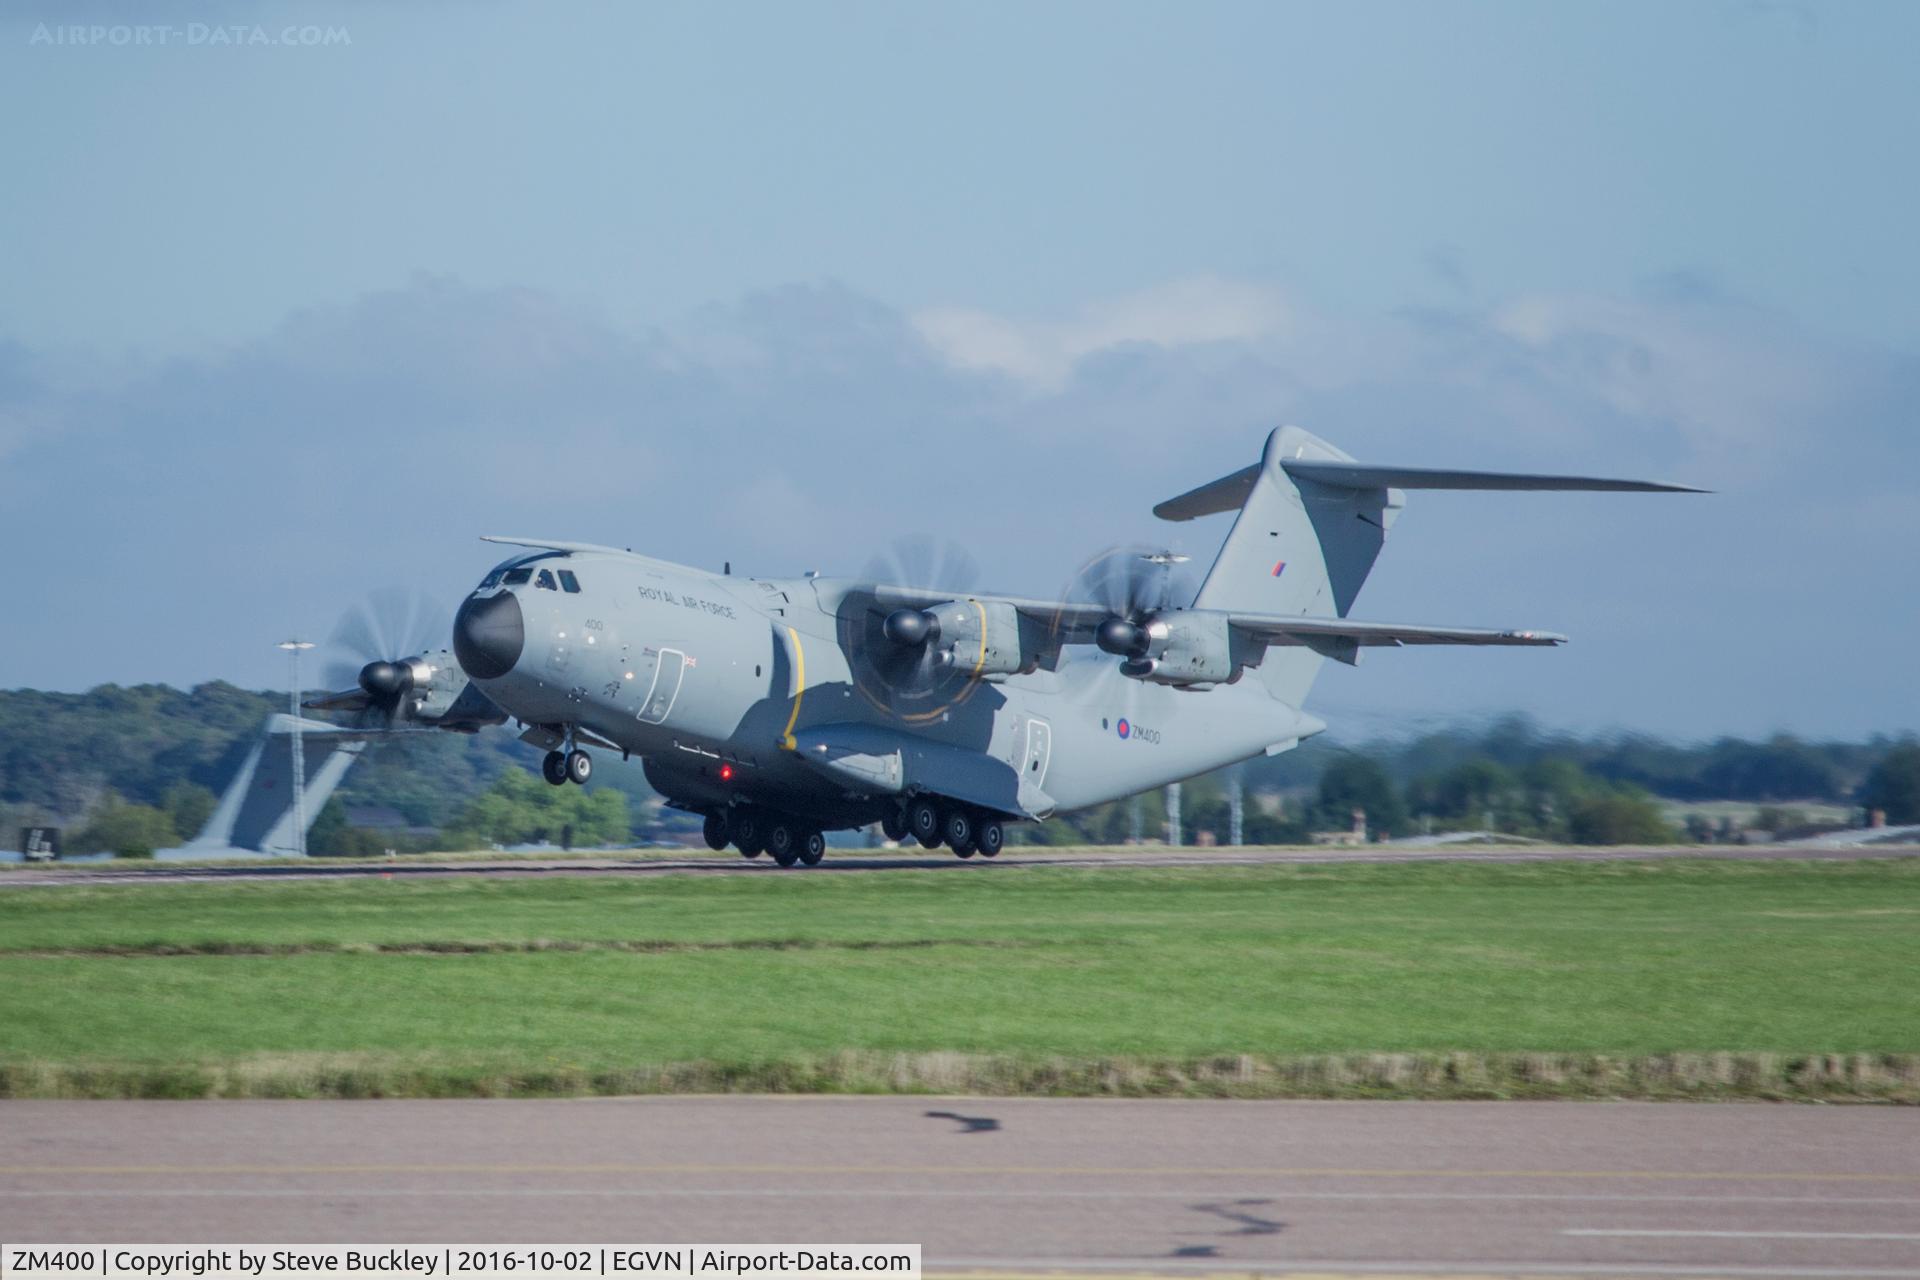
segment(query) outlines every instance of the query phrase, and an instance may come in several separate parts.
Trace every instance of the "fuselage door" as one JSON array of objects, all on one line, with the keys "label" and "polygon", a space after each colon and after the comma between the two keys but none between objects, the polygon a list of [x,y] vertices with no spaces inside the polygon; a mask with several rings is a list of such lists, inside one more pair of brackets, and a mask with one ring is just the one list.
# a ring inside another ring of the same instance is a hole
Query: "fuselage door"
[{"label": "fuselage door", "polygon": [[1023,784],[1037,788],[1043,785],[1050,761],[1051,745],[1051,728],[1049,723],[1039,718],[1030,718],[1027,724],[1025,757],[1022,778]]},{"label": "fuselage door", "polygon": [[637,717],[643,723],[658,724],[664,721],[670,712],[679,692],[686,664],[686,657],[683,651],[664,647],[659,652],[655,665],[652,685],[646,698],[642,701]]}]

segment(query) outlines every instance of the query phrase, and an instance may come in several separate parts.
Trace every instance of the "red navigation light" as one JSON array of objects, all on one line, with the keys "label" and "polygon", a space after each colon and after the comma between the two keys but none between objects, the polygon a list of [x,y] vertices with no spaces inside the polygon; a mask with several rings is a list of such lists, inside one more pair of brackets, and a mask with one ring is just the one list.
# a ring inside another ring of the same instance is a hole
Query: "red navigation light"
[{"label": "red navigation light", "polygon": [[723,763],[720,769],[720,776],[721,780],[726,781],[731,780],[733,773],[733,768],[731,764]]}]

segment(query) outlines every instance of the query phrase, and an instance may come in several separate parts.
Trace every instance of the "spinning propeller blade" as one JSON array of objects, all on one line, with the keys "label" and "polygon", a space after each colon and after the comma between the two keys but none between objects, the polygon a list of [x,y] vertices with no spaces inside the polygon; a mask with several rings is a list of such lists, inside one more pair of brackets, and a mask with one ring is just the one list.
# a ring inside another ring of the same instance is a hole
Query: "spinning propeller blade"
[{"label": "spinning propeller blade", "polygon": [[417,680],[417,656],[448,646],[451,625],[448,614],[430,595],[418,589],[382,588],[348,610],[336,625],[325,646],[324,679],[328,688],[343,690],[306,702],[308,708],[348,712],[355,729],[390,730],[400,717],[401,706]]}]

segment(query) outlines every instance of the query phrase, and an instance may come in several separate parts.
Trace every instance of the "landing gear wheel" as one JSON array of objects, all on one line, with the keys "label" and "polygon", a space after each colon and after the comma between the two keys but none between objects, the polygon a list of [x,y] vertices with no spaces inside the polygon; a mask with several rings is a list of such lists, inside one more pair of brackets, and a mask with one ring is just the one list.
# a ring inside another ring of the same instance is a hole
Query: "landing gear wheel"
[{"label": "landing gear wheel", "polygon": [[584,786],[592,775],[593,765],[591,756],[583,750],[576,749],[567,753],[564,760],[565,779]]},{"label": "landing gear wheel", "polygon": [[886,838],[896,843],[904,841],[910,833],[905,815],[902,811],[895,809],[884,813],[880,821],[882,831]]},{"label": "landing gear wheel", "polygon": [[793,866],[799,857],[799,841],[795,827],[784,821],[776,821],[769,830],[767,837],[767,851],[782,868]]},{"label": "landing gear wheel", "polygon": [[942,834],[947,844],[961,857],[970,857],[976,850],[974,827],[972,819],[964,809],[956,808],[946,815]]},{"label": "landing gear wheel", "polygon": [[826,843],[822,832],[815,830],[808,830],[802,834],[798,850],[800,861],[808,867],[816,866],[822,859],[826,850]]},{"label": "landing gear wheel", "polygon": [[943,823],[940,809],[931,799],[921,798],[914,800],[907,810],[906,817],[908,829],[924,848],[931,849],[938,847],[941,840]]},{"label": "landing gear wheel", "polygon": [[555,786],[565,785],[568,780],[566,758],[562,753],[556,750],[547,752],[542,761],[542,775],[548,783]]},{"label": "landing gear wheel", "polygon": [[1004,843],[1004,826],[999,820],[989,819],[978,824],[975,836],[975,840],[979,854],[986,858],[993,858],[999,853]]},{"label": "landing gear wheel", "polygon": [[730,841],[729,825],[725,813],[716,811],[708,813],[705,817],[702,832],[705,842],[711,850],[718,851],[724,849]]},{"label": "landing gear wheel", "polygon": [[745,858],[756,858],[765,850],[766,824],[758,814],[750,809],[735,813],[730,824],[733,843]]}]

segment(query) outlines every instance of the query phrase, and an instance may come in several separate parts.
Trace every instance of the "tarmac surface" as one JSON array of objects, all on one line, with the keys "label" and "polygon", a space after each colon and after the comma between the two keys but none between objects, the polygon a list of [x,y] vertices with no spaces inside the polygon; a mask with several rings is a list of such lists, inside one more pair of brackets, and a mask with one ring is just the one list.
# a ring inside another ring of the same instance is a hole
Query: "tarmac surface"
[{"label": "tarmac surface", "polygon": [[304,1243],[921,1242],[929,1269],[1015,1272],[1086,1268],[1140,1275],[1291,1273],[1920,1276],[1920,1110],[1735,1104],[1280,1102],[893,1097],[677,1097],[543,1101],[204,1102],[0,1102],[0,1238],[10,1243],[127,1241]]},{"label": "tarmac surface", "polygon": [[1416,847],[1373,845],[1355,848],[1243,848],[1064,851],[1014,846],[995,859],[960,859],[945,851],[856,850],[832,849],[817,867],[781,868],[765,857],[745,859],[736,854],[708,852],[588,855],[462,860],[349,860],[289,858],[277,864],[202,862],[14,866],[0,872],[0,889],[63,884],[175,883],[201,881],[336,879],[353,877],[524,878],[560,875],[648,875],[687,873],[720,875],[852,873],[898,870],[943,870],[983,873],[1000,866],[1055,866],[1121,868],[1436,862],[1508,863],[1688,859],[1740,861],[1854,861],[1920,857],[1920,846],[1656,846],[1652,847],[1462,846]]}]

